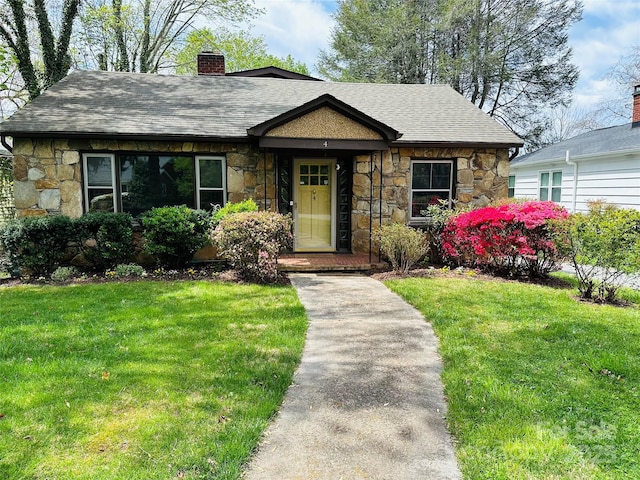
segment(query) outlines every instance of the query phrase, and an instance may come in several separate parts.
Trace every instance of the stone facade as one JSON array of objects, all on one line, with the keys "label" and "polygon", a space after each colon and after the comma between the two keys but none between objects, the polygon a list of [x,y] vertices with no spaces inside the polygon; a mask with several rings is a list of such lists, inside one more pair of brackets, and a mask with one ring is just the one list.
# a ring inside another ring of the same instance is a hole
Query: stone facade
[{"label": "stone facade", "polygon": [[84,213],[81,162],[81,154],[91,152],[113,153],[121,151],[147,153],[165,153],[197,155],[225,155],[227,160],[227,192],[229,201],[236,202],[252,198],[264,209],[266,184],[267,209],[275,208],[275,165],[273,155],[262,156],[256,147],[246,144],[232,144],[193,142],[180,142],[95,140],[27,139],[15,138],[14,143],[14,188],[16,212],[18,217],[62,214],[71,217],[79,217]]},{"label": "stone facade", "polygon": [[[225,155],[227,166],[227,200],[235,203],[252,197],[261,208],[276,210],[275,163],[273,153],[262,154],[256,146],[243,143],[235,144],[219,143],[97,140],[27,139],[15,138],[14,143],[14,188],[16,213],[19,217],[61,214],[77,218],[84,213],[81,154],[89,152],[114,152],[167,153],[197,155]],[[382,223],[409,221],[410,169],[412,159],[451,159],[455,166],[455,198],[459,205],[473,204],[483,206],[494,200],[507,197],[509,166],[508,149],[441,148],[393,148],[382,153],[382,160],[376,152],[372,176],[369,155],[354,157],[353,168],[351,228],[352,234],[352,249],[354,253],[368,252],[370,220],[373,227],[379,225],[379,215],[382,210]],[[373,204],[371,204],[371,182],[373,182]],[[370,208],[374,219],[369,218]]]},{"label": "stone facade", "polygon": [[[469,205],[484,206],[494,200],[507,197],[508,189],[509,161],[508,149],[448,148],[392,148],[382,154],[382,162],[377,153],[373,162],[373,173],[372,175],[370,155],[356,156],[354,163],[352,209],[352,251],[357,252],[368,252],[369,246],[370,208],[373,213],[372,224],[374,228],[380,224],[380,208],[382,211],[382,224],[393,222],[408,223],[410,216],[410,169],[412,160],[453,160],[455,175],[454,185],[455,199],[460,206]],[[371,181],[373,181],[373,205],[371,205]]]}]

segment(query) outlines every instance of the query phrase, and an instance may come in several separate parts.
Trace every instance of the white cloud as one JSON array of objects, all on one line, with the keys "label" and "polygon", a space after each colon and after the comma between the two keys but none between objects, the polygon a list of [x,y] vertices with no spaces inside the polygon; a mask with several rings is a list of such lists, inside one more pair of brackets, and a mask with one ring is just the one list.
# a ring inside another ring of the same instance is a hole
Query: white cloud
[{"label": "white cloud", "polygon": [[569,41],[573,48],[574,55],[573,62],[580,68],[580,79],[574,93],[574,103],[577,108],[589,109],[602,100],[614,96],[617,92],[615,86],[605,78],[607,73],[628,51],[631,46],[640,43],[638,32],[640,16],[640,3],[636,0],[584,0],[585,7],[582,21],[572,27],[569,33]]},{"label": "white cloud", "polygon": [[319,51],[328,47],[333,21],[328,10],[334,2],[315,0],[256,0],[256,6],[264,10],[265,14],[254,20],[253,26],[250,30],[252,34],[264,36],[269,47],[269,52],[280,57],[290,54],[297,60],[303,61],[311,70],[316,62]]}]

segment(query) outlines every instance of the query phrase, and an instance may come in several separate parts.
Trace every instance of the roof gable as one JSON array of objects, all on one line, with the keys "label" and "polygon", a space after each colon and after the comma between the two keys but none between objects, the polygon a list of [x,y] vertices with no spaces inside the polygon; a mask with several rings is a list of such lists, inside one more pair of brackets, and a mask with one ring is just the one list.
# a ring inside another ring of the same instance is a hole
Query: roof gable
[{"label": "roof gable", "polygon": [[326,94],[246,130],[250,136],[264,136],[300,138],[319,138],[385,140],[390,142],[398,139],[402,134],[385,124],[371,117],[328,94]]},{"label": "roof gable", "polygon": [[226,73],[226,76],[255,77],[277,78],[282,79],[300,80],[321,81],[321,79],[273,66],[266,67],[246,70]]}]

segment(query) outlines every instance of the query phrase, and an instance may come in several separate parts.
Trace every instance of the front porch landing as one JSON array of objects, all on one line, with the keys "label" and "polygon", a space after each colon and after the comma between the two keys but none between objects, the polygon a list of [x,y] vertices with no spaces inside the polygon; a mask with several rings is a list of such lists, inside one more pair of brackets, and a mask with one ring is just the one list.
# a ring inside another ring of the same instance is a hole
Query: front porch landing
[{"label": "front porch landing", "polygon": [[282,255],[278,260],[278,269],[282,272],[315,272],[338,271],[368,271],[374,269],[387,267],[387,263],[383,261],[378,262],[378,255],[372,255],[370,263],[368,254],[344,254],[322,253],[295,253]]}]

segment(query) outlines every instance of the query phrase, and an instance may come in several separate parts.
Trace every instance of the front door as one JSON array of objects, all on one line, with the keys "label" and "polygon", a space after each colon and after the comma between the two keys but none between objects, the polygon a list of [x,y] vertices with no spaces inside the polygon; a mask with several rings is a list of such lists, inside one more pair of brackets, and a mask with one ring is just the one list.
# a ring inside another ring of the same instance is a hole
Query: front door
[{"label": "front door", "polygon": [[335,251],[335,185],[336,159],[294,159],[294,223],[295,251]]}]

